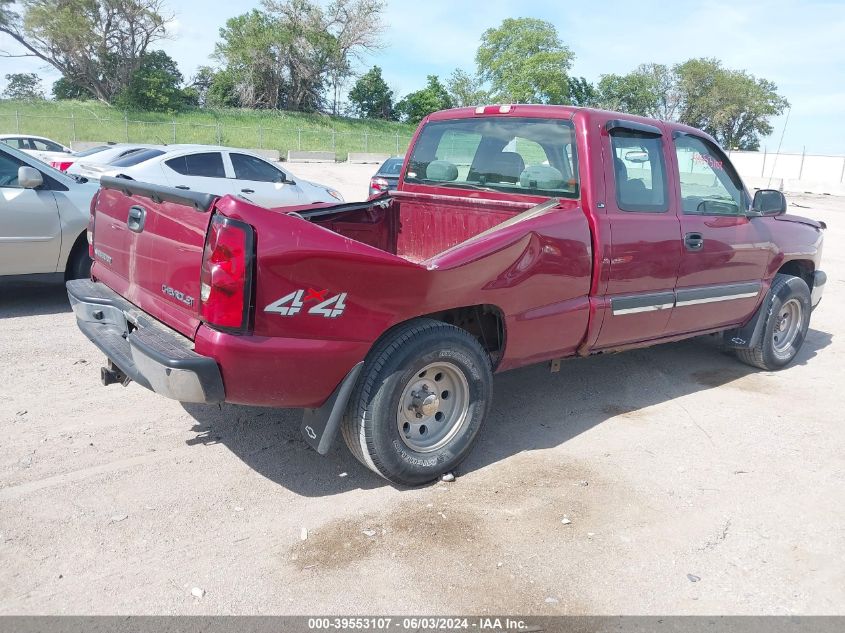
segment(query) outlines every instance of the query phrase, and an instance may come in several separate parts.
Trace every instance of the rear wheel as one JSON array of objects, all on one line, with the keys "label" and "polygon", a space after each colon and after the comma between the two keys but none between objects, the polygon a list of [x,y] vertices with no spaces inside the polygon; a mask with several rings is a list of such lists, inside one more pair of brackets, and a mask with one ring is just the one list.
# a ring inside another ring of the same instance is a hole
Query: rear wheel
[{"label": "rear wheel", "polygon": [[88,252],[88,244],[84,238],[77,240],[73,247],[67,263],[65,274],[65,279],[69,280],[89,278],[92,262]]},{"label": "rear wheel", "polygon": [[737,357],[742,361],[752,366],[771,371],[783,368],[795,358],[803,344],[809,325],[811,311],[811,295],[806,283],[802,278],[781,274],[777,274],[763,305],[765,320],[760,338],[754,348],[736,350]]},{"label": "rear wheel", "polygon": [[489,357],[476,340],[465,331],[452,325],[429,319],[418,319],[398,327],[377,344],[368,356],[349,404],[342,426],[345,441],[358,460],[382,477],[401,485],[417,485],[433,480],[456,467],[469,453],[488,409],[491,398],[492,372]]}]

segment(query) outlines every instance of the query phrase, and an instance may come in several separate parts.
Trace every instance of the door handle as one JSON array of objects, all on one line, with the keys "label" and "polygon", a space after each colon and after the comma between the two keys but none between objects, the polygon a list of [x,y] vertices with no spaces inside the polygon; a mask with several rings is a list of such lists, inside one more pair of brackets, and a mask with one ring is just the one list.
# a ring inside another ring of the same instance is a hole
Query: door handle
[{"label": "door handle", "polygon": [[190,190],[190,187],[189,187],[185,185],[176,185],[175,187],[176,189],[185,190]]},{"label": "door handle", "polygon": [[134,206],[129,209],[127,220],[127,227],[134,232],[139,233],[143,231],[146,214],[146,210],[139,206]]},{"label": "door handle", "polygon": [[691,232],[685,234],[684,239],[684,244],[687,250],[692,251],[698,251],[702,249],[704,245],[704,239],[702,234],[697,232]]},{"label": "door handle", "polygon": [[254,193],[254,191],[253,189],[245,188],[240,190],[242,191],[240,192],[250,194]]}]

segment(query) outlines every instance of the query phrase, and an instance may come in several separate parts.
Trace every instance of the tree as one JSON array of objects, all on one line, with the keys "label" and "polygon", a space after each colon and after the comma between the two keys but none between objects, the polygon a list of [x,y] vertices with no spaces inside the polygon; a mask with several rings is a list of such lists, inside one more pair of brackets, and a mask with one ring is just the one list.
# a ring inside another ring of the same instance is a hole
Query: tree
[{"label": "tree", "polygon": [[575,106],[582,107],[596,107],[599,103],[599,92],[596,87],[583,77],[567,77],[567,83],[568,103]]},{"label": "tree", "polygon": [[34,56],[55,67],[69,81],[88,91],[98,99],[109,102],[118,94],[125,90],[151,44],[165,37],[167,24],[171,18],[162,14],[163,0],[21,0],[21,15],[3,7],[0,17],[0,31],[8,35],[26,50],[25,56]]},{"label": "tree", "polygon": [[313,0],[263,0],[264,11],[256,10],[229,20],[221,31],[215,54],[222,65],[236,77],[238,98],[245,107],[283,108],[304,111],[325,109],[327,87],[332,86],[332,109],[337,111],[340,85],[351,72],[352,62],[362,53],[380,46],[382,1],[378,0],[334,0],[326,6]]},{"label": "tree", "polygon": [[182,109],[187,101],[196,100],[196,91],[187,93],[181,88],[182,78],[175,61],[162,50],[144,53],[140,66],[134,73],[128,85],[115,99],[115,104],[122,108],[163,112],[170,112]]},{"label": "tree", "polygon": [[651,116],[658,108],[658,97],[653,83],[649,77],[640,73],[633,72],[626,75],[608,74],[601,76],[598,86],[600,104],[605,109],[643,116]]},{"label": "tree", "polygon": [[375,66],[359,78],[349,93],[348,97],[358,115],[365,118],[389,120],[395,118],[393,107],[393,93],[384,80],[380,66]]},{"label": "tree", "polygon": [[788,101],[777,93],[777,87],[773,82],[763,79],[758,79],[744,71],[725,69],[717,59],[690,59],[675,67],[680,98],[679,118],[681,122],[703,129],[719,141],[724,147],[751,150],[759,149],[759,136],[771,134],[772,129],[768,119],[781,113],[789,106]]},{"label": "tree", "polygon": [[446,85],[450,96],[455,107],[464,107],[481,105],[487,103],[491,100],[489,92],[483,88],[481,80],[476,76],[471,75],[462,69],[455,69],[447,80]]},{"label": "tree", "polygon": [[428,75],[426,87],[422,89],[409,94],[397,104],[396,111],[407,121],[414,124],[419,123],[424,117],[433,112],[453,107],[453,102],[447,90],[440,82],[436,75]]},{"label": "tree", "polygon": [[13,73],[5,75],[5,78],[8,83],[4,91],[3,96],[8,99],[23,100],[31,101],[44,99],[40,77],[35,73]]},{"label": "tree", "polygon": [[484,32],[476,56],[476,62],[480,79],[490,83],[494,99],[505,102],[526,103],[564,103],[568,94],[567,74],[574,56],[570,50],[562,43],[555,28],[551,23],[535,18],[508,18],[497,28],[491,28]]},{"label": "tree", "polygon": [[64,77],[62,77],[53,83],[52,94],[56,100],[63,100],[80,99],[84,100],[93,98],[92,94],[84,88],[81,87]]}]

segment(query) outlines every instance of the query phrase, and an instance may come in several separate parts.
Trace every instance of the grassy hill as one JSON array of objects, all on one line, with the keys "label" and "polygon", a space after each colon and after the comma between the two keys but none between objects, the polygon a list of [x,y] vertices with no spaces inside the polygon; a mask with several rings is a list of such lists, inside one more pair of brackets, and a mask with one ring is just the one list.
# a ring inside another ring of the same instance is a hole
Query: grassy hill
[{"label": "grassy hill", "polygon": [[21,102],[0,99],[0,133],[25,133],[41,135],[68,144],[72,141],[111,141],[118,142],[223,144],[236,147],[280,150],[283,156],[289,150],[315,150],[336,151],[341,161],[349,151],[404,154],[415,127],[395,122],[362,120],[316,114],[238,109],[205,110],[200,109],[174,114],[143,112],[124,112],[98,102],[86,101],[61,101]]}]

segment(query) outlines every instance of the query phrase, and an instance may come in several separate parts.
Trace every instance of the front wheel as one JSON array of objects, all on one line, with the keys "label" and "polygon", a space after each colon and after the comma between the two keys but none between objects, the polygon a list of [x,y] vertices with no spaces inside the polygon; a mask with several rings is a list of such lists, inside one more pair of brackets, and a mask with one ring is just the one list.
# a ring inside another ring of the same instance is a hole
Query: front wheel
[{"label": "front wheel", "polygon": [[736,350],[737,357],[746,364],[770,371],[781,369],[790,363],[800,351],[808,330],[811,311],[811,294],[805,281],[799,277],[777,274],[762,307],[765,312],[765,320],[761,336],[753,348]]},{"label": "front wheel", "polygon": [[430,319],[418,319],[397,327],[380,341],[369,354],[350,401],[342,426],[343,436],[352,453],[366,466],[383,477],[397,484],[413,486],[428,482],[455,468],[470,452],[491,401],[492,373],[489,357],[475,338],[460,328]]}]

